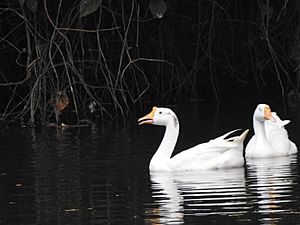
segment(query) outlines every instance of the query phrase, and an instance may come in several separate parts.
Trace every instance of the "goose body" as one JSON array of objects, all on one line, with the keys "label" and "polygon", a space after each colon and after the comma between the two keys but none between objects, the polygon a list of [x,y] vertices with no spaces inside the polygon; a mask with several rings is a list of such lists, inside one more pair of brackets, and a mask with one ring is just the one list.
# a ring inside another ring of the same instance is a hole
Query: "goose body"
[{"label": "goose body", "polygon": [[257,158],[274,157],[290,155],[296,153],[297,153],[297,147],[293,142],[289,140],[288,134],[284,126],[290,122],[289,120],[284,120],[282,121],[276,113],[271,111],[270,107],[265,104],[259,104],[256,109],[254,113],[253,118],[254,136],[251,138],[246,147],[246,152],[245,156],[248,158]]},{"label": "goose body", "polygon": [[139,119],[139,124],[151,124],[165,126],[166,128],[164,136],[156,152],[151,159],[149,166],[149,171],[173,171],[196,170],[215,169],[239,167],[244,166],[243,149],[243,142],[249,130],[244,131],[240,136],[226,138],[232,133],[236,131],[236,130],[227,133],[208,142],[200,144],[179,153],[171,158],[172,153],[175,147],[179,133],[179,122],[175,113],[170,108],[161,108],[153,107],[152,111],[147,115]]}]

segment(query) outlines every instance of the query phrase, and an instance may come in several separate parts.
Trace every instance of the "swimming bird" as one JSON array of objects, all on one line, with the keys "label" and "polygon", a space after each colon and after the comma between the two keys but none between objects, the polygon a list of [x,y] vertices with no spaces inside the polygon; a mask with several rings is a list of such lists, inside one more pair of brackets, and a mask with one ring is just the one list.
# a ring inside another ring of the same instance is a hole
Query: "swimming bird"
[{"label": "swimming bird", "polygon": [[236,131],[236,130],[227,133],[206,143],[199,144],[189,149],[183,151],[171,157],[176,144],[179,133],[179,122],[175,113],[170,108],[154,107],[151,112],[138,120],[139,125],[146,124],[165,126],[165,131],[164,136],[156,152],[151,159],[149,166],[149,171],[177,171],[192,170],[215,169],[239,167],[244,166],[243,149],[243,142],[249,130],[244,131],[240,136],[228,137],[228,136]]},{"label": "swimming bird", "polygon": [[271,111],[271,108],[266,104],[258,104],[254,112],[253,119],[254,136],[250,140],[246,146],[245,155],[248,158],[256,158],[273,157],[290,155],[298,152],[295,143],[289,140],[288,133],[284,126],[290,122],[289,120],[284,120],[282,121],[276,113]]}]

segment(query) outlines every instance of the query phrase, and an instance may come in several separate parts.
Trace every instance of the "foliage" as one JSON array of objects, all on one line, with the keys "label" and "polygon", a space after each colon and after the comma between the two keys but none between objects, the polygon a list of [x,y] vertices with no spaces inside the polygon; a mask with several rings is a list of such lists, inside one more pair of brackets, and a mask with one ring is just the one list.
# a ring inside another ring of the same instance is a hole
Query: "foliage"
[{"label": "foliage", "polygon": [[64,110],[76,115],[78,121],[84,117],[90,105],[96,106],[99,114],[103,116],[126,115],[132,105],[142,105],[147,102],[154,101],[158,104],[163,103],[174,103],[182,99],[197,99],[208,96],[219,99],[222,93],[239,88],[253,88],[262,91],[269,88],[275,88],[279,96],[284,96],[287,90],[299,88],[298,68],[299,62],[299,43],[298,11],[299,3],[295,1],[234,1],[181,1],[154,0],[144,1],[117,1],[87,0],[75,1],[15,0],[0,4],[1,25],[0,54],[2,59],[0,67],[0,95],[2,120],[23,118],[30,123],[49,121],[55,110],[50,100],[59,93],[65,93],[68,97],[68,105]]},{"label": "foliage", "polygon": [[154,17],[157,18],[162,18],[165,13],[167,10],[167,6],[165,2],[163,1],[165,0],[150,0],[149,5],[149,9]]},{"label": "foliage", "polygon": [[80,17],[83,17],[88,15],[96,11],[100,5],[100,0],[81,0],[80,3]]}]

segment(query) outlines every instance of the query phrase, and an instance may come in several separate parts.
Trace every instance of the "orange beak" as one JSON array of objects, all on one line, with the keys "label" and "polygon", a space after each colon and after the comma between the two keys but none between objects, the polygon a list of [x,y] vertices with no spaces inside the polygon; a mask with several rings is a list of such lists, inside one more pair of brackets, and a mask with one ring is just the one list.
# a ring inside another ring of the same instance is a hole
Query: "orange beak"
[{"label": "orange beak", "polygon": [[143,117],[142,117],[139,119],[138,120],[139,125],[147,124],[151,124],[153,123],[153,119],[155,111],[156,111],[157,107],[153,107],[151,112]]},{"label": "orange beak", "polygon": [[270,107],[267,105],[266,105],[264,109],[264,118],[267,120],[269,120],[273,118],[273,116],[272,116]]}]

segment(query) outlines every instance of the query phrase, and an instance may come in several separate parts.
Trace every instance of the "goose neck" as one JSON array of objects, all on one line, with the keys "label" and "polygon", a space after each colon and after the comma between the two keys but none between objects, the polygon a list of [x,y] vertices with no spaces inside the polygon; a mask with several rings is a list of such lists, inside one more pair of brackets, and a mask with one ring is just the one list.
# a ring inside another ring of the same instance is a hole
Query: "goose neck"
[{"label": "goose neck", "polygon": [[253,118],[254,131],[257,137],[257,138],[264,139],[266,140],[267,138],[266,139],[265,123],[264,121],[258,121],[257,119]]},{"label": "goose neck", "polygon": [[173,125],[175,124],[169,124],[168,126],[167,124],[165,131],[164,136],[156,152],[152,158],[150,164],[150,168],[164,167],[171,157],[176,144],[179,133],[179,124]]}]

